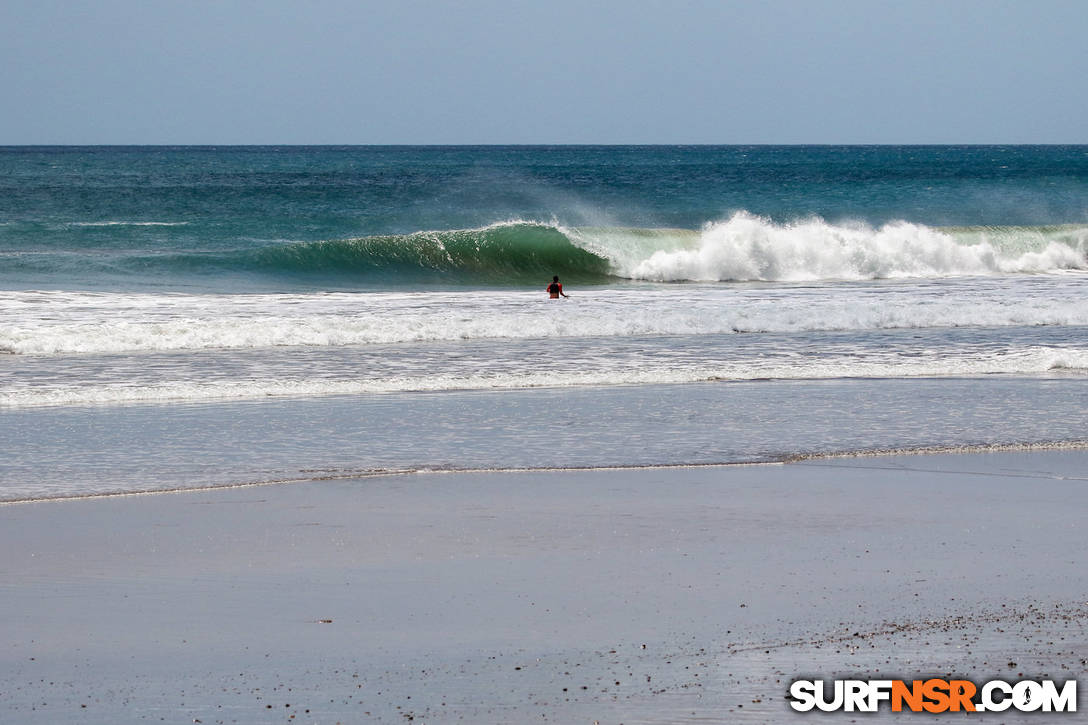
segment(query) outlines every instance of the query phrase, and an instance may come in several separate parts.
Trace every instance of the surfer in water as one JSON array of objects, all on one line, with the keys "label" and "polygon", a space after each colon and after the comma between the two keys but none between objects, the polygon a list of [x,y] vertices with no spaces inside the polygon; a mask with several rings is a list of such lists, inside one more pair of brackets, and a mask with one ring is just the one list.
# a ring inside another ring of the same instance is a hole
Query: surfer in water
[{"label": "surfer in water", "polygon": [[549,294],[549,298],[553,299],[557,299],[561,296],[567,299],[568,295],[563,292],[562,285],[559,281],[559,276],[553,276],[553,282],[546,288]]}]

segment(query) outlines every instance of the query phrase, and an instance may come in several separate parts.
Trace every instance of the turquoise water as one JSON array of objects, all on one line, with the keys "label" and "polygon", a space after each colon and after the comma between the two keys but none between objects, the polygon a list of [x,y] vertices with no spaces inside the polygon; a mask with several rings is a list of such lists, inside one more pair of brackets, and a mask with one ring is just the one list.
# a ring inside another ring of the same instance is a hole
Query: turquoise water
[{"label": "turquoise water", "polygon": [[[1084,383],[1088,378],[1088,147],[418,147],[0,148],[0,500],[316,477],[332,471],[676,464],[777,459],[798,454],[923,447],[1079,444],[1083,439]],[[561,276],[570,299],[548,300],[544,290],[553,275]]]}]

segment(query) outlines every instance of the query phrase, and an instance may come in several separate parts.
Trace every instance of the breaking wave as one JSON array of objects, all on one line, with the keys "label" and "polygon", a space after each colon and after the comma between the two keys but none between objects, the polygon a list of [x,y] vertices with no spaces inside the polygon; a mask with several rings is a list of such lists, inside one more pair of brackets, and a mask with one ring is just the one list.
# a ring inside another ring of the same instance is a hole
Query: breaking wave
[{"label": "breaking wave", "polygon": [[664,282],[864,280],[1034,273],[1088,268],[1088,226],[938,228],[898,221],[877,228],[861,224],[833,224],[817,218],[782,225],[747,213],[739,213],[726,221],[707,224],[700,230],[621,228],[569,228],[554,224],[509,221],[479,229],[420,232],[414,234],[279,245],[241,254],[232,261],[254,270],[293,273],[381,274],[390,280],[426,278],[454,282],[507,284],[539,281],[557,273],[570,281],[606,283],[610,278]]},{"label": "breaking wave", "polygon": [[1088,268],[1088,225],[1033,227],[935,227],[899,221],[876,227],[858,223],[833,223],[817,218],[782,224],[741,211],[725,221],[708,223],[700,230],[609,227],[566,227],[556,223],[509,221],[474,229],[432,231],[307,242],[277,242],[226,250],[96,252],[92,254],[36,252],[3,255],[8,270],[42,272],[82,270],[97,267],[110,274],[133,275],[161,274],[168,277],[242,274],[276,278],[331,279],[340,284],[438,284],[500,286],[534,285],[556,273],[572,283],[599,284],[628,280],[661,282],[802,281],[920,278],[1036,273]]}]

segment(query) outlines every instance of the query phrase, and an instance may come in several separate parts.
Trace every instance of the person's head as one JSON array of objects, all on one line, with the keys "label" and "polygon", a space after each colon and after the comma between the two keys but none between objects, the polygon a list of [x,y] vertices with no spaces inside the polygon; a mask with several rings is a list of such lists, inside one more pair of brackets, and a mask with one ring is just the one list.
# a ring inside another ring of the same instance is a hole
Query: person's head
[{"label": "person's head", "polygon": [[559,281],[559,277],[556,275],[557,276],[553,276],[553,282],[557,282]]}]

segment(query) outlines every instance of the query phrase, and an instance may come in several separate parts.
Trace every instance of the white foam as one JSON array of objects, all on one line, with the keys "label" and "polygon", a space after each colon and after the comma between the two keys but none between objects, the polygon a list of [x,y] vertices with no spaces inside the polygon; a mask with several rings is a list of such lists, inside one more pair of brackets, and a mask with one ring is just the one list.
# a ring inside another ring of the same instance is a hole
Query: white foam
[{"label": "white foam", "polygon": [[42,355],[313,346],[320,347],[465,340],[688,335],[754,332],[855,331],[976,326],[1088,325],[1088,305],[1084,305],[1088,276],[1081,274],[897,283],[885,282],[805,286],[672,286],[649,289],[571,289],[571,300],[544,300],[543,288],[530,292],[491,291],[366,294],[181,295],[62,292],[9,292],[0,297],[0,352]]},{"label": "white foam", "polygon": [[68,226],[79,227],[100,227],[123,226],[144,226],[148,227],[159,226],[165,227],[186,225],[190,222],[143,221],[131,221],[117,220],[115,221],[73,222],[66,223]]},{"label": "white foam", "polygon": [[705,225],[694,248],[660,250],[632,264],[626,257],[617,258],[619,274],[632,278],[659,281],[792,281],[924,278],[1087,269],[1088,228],[1065,234],[1066,242],[1050,241],[1038,250],[1007,249],[982,231],[971,235],[972,243],[964,243],[952,233],[917,224],[897,222],[875,228],[862,224],[834,224],[818,219],[780,225],[742,211],[727,221]]}]

